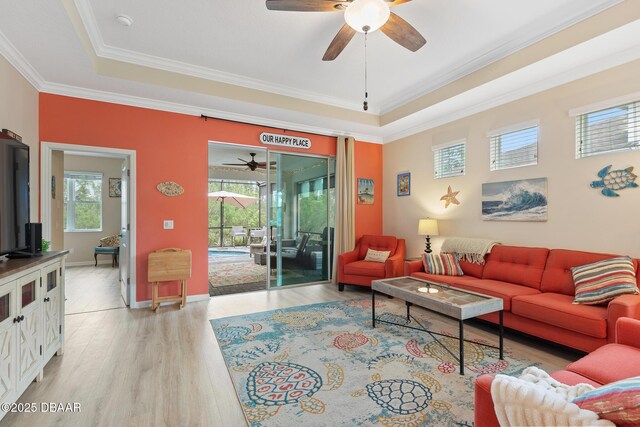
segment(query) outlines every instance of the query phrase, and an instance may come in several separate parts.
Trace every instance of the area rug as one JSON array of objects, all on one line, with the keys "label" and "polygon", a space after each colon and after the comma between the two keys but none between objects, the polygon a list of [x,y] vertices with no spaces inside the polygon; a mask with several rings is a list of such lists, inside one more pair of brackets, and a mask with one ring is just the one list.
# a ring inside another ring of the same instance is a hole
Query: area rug
[{"label": "area rug", "polygon": [[[247,420],[253,426],[331,426],[380,425],[397,427],[436,426],[471,426],[473,422],[473,385],[476,377],[485,373],[519,374],[526,366],[537,365],[531,360],[517,359],[506,348],[504,361],[499,360],[497,350],[467,342],[465,346],[466,376],[459,375],[457,361],[428,334],[391,325],[381,325],[371,329],[370,299],[358,299],[348,301],[316,304],[249,315],[210,320]],[[398,300],[376,301],[377,313],[385,319],[396,322],[405,322],[404,307]],[[445,336],[437,338],[456,355],[459,347],[457,339]],[[415,316],[424,326],[429,327],[428,314]],[[457,331],[457,323],[451,322],[451,329]]]},{"label": "area rug", "polygon": [[211,286],[222,286],[245,283],[266,282],[266,266],[255,264],[252,260],[244,263],[213,263],[209,264],[209,282]]}]

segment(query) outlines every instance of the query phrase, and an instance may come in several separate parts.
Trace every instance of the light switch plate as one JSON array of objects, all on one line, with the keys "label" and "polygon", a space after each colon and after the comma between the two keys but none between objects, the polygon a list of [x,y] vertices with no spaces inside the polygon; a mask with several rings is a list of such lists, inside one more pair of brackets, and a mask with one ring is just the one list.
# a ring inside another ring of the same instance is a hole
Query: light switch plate
[{"label": "light switch plate", "polygon": [[163,223],[163,227],[165,230],[170,229],[174,229],[174,221],[172,220],[164,220]]}]

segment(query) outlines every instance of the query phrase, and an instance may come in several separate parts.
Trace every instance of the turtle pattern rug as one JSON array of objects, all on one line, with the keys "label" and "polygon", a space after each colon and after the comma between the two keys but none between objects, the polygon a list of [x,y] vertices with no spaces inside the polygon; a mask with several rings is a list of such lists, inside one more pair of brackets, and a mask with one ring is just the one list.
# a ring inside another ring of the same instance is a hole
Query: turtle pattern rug
[{"label": "turtle pattern rug", "polygon": [[[460,376],[457,361],[429,334],[392,325],[378,324],[374,330],[371,326],[371,303],[369,299],[357,299],[346,301],[315,304],[248,315],[210,320],[247,420],[253,426],[331,426],[378,425],[398,427],[435,426],[473,426],[473,388],[475,377],[485,373],[519,374],[526,366],[537,365],[533,361],[516,358],[505,348],[505,360],[499,360],[497,349],[465,342],[466,375]],[[381,318],[395,322],[406,322],[404,305],[399,300],[376,300],[376,312]],[[454,353],[458,354],[458,340],[453,337],[435,336]],[[416,309],[413,313],[422,325],[430,329],[429,313]],[[457,323],[452,321],[450,332],[457,331]]]}]

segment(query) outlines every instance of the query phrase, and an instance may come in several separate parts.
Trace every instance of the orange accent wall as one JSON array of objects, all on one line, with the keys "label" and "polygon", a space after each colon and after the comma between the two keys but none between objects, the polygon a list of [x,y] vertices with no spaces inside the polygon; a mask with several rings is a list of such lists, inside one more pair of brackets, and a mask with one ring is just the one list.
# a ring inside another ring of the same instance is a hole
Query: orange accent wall
[{"label": "orange accent wall", "polygon": [[382,235],[382,205],[383,201],[382,196],[383,183],[382,170],[383,166],[382,151],[382,145],[378,144],[366,143],[356,141],[354,153],[355,161],[355,187],[357,192],[357,178],[369,178],[374,180],[374,203],[371,205],[362,205],[356,204],[355,209],[355,229],[356,239],[365,234]]},{"label": "orange accent wall", "polygon": [[[207,162],[209,141],[229,142],[245,145],[266,147],[259,143],[259,133],[264,132],[283,132],[278,129],[213,119],[205,120],[194,116],[49,94],[40,93],[39,122],[40,141],[137,150],[137,251],[136,255],[137,281],[136,301],[140,302],[151,299],[151,291],[147,279],[147,257],[150,252],[163,247],[179,247],[193,250],[193,272],[188,287],[188,295],[208,294],[207,247]],[[356,234],[380,234],[382,230],[382,146],[356,141],[356,176],[376,179],[376,198],[374,206],[356,206]],[[287,134],[312,138],[311,150],[291,149],[286,150],[335,156],[336,147],[335,138],[288,131]],[[185,193],[178,197],[167,197],[156,191],[156,184],[168,180],[176,181],[185,188]],[[162,228],[162,219],[173,219],[175,229],[166,231]],[[162,294],[175,291],[166,288]]]}]

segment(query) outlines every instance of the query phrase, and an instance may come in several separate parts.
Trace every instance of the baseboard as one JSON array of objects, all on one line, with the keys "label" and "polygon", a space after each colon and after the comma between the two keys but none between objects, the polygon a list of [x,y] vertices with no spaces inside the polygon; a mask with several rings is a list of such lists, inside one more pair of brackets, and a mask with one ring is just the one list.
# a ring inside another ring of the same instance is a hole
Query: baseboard
[{"label": "baseboard", "polygon": [[[194,302],[209,300],[210,298],[209,294],[189,295],[187,297],[187,303]],[[147,308],[151,307],[151,300],[146,300],[144,301],[140,301],[135,304],[132,308]],[[174,302],[166,302],[160,304],[161,306],[166,305],[177,304]]]},{"label": "baseboard", "polygon": [[[66,267],[72,267],[91,266],[95,266],[95,261],[76,261],[72,262],[66,261],[68,262],[65,262]],[[112,265],[112,261],[110,260],[99,260],[97,265]],[[118,266],[114,267],[115,268]]]}]

